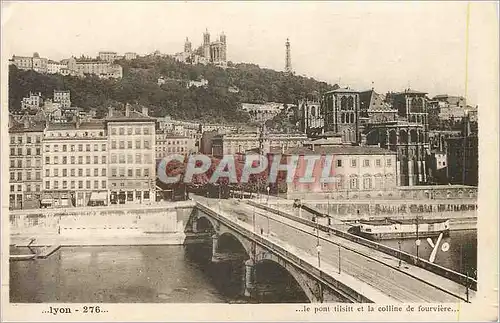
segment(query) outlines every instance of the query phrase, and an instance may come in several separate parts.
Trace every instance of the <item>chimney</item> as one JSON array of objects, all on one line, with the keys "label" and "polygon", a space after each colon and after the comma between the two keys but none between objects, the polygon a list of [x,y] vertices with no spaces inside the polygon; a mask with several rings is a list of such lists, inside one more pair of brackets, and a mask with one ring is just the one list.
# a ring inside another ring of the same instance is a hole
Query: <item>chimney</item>
[{"label": "chimney", "polygon": [[144,116],[148,116],[148,108],[146,107],[142,107],[142,113]]},{"label": "chimney", "polygon": [[113,115],[113,107],[109,106],[111,107],[108,107],[108,117],[112,117]]},{"label": "chimney", "polygon": [[25,129],[29,128],[29,120],[26,116],[23,121],[24,125],[24,128],[27,128]]},{"label": "chimney", "polygon": [[130,116],[130,105],[127,103],[126,102],[125,109],[125,116],[128,117]]}]

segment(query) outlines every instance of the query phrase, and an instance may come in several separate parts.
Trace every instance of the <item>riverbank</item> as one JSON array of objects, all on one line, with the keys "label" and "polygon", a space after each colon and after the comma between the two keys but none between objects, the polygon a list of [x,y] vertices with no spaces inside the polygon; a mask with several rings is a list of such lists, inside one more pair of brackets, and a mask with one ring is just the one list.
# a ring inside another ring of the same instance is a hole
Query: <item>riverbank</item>
[{"label": "riverbank", "polygon": [[181,245],[207,242],[210,237],[205,234],[179,233],[160,233],[158,234],[124,235],[116,236],[99,236],[95,235],[81,236],[42,235],[12,235],[10,241],[10,245],[21,247],[43,247],[55,245],[59,245],[63,247],[88,246],[148,246],[171,245]]}]

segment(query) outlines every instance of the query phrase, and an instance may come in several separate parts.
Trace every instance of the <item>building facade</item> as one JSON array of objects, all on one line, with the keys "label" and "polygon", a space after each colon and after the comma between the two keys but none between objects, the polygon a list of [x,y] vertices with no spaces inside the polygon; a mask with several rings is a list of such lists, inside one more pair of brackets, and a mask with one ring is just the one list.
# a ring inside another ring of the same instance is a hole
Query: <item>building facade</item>
[{"label": "building facade", "polygon": [[138,57],[137,53],[133,52],[126,52],[124,55],[124,59],[127,60],[132,60],[137,58]]},{"label": "building facade", "polygon": [[156,159],[160,159],[169,155],[176,154],[180,154],[187,155],[196,151],[195,143],[195,139],[185,136],[181,136],[170,133],[157,130],[156,133]]},{"label": "building facade", "polygon": [[58,103],[60,103],[60,105],[63,109],[71,107],[71,98],[70,91],[68,90],[54,90],[53,101],[53,102]]},{"label": "building facade", "polygon": [[98,53],[98,55],[99,59],[105,61],[112,63],[117,59],[117,52],[107,51],[102,51]]},{"label": "building facade", "polygon": [[[341,145],[320,147],[312,149],[301,147],[288,150],[286,154],[288,162],[293,155],[299,156],[294,178],[291,183],[287,183],[287,194],[292,197],[308,193],[321,193],[342,192],[344,198],[357,198],[361,193],[365,197],[375,196],[384,191],[391,191],[396,188],[397,182],[396,153],[392,151],[378,147],[366,146],[354,146]],[[314,164],[311,182],[303,183],[298,180],[304,177],[307,167],[307,163],[304,157],[314,155],[322,158]],[[329,167],[325,159],[328,155],[332,160],[329,176],[333,178],[333,182],[327,183],[321,181],[324,167]]]},{"label": "building facade", "polygon": [[77,122],[69,123],[49,124],[45,132],[43,146],[43,193],[42,206],[61,207],[103,205],[108,205],[108,147],[106,130],[103,122]]},{"label": "building facade", "polygon": [[148,116],[147,108],[142,108],[141,112],[135,111],[127,104],[124,112],[110,109],[106,121],[108,133],[109,157],[108,169],[109,177],[110,203],[115,204],[121,204],[151,202],[155,200],[156,163],[155,158],[156,147],[155,142],[155,119]]},{"label": "building facade", "polygon": [[9,208],[13,209],[26,208],[38,208],[40,204],[42,189],[42,146],[43,134],[45,126],[45,122],[37,122],[25,115],[19,122],[13,121],[9,128],[10,145],[9,164],[10,177],[9,178]]},{"label": "building facade", "polygon": [[361,130],[359,118],[360,116],[360,105],[359,92],[348,88],[344,88],[326,92],[323,96],[322,106],[324,113],[324,131],[332,134],[341,136],[343,143],[348,144],[357,144],[361,142]]}]

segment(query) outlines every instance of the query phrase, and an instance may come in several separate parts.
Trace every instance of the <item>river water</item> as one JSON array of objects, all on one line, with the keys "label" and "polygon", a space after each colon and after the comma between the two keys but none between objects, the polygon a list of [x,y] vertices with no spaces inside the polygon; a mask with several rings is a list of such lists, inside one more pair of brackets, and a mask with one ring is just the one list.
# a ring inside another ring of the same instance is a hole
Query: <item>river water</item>
[{"label": "river water", "polygon": [[[240,297],[242,282],[239,278],[231,275],[231,269],[220,265],[215,265],[210,262],[211,251],[210,246],[190,245],[192,246],[118,246],[96,247],[68,247],[62,248],[48,258],[34,261],[24,261],[10,262],[10,301],[31,303],[46,302],[79,302],[132,303],[136,302],[147,303],[219,303],[236,302],[247,303],[251,301]],[[449,268],[463,272],[476,270],[476,231],[450,232],[450,237],[444,238],[440,243],[439,251],[436,255],[435,262]],[[419,249],[419,255],[424,258],[429,256],[432,250],[427,240],[423,240]],[[410,252],[416,252],[415,241],[408,239],[401,243],[401,249]],[[399,243],[394,240],[382,242],[398,249]],[[444,252],[442,246],[446,242],[450,248]],[[287,302],[296,302],[298,299],[288,299]],[[20,253],[28,253],[26,248]],[[19,253],[19,249],[11,252]]]}]

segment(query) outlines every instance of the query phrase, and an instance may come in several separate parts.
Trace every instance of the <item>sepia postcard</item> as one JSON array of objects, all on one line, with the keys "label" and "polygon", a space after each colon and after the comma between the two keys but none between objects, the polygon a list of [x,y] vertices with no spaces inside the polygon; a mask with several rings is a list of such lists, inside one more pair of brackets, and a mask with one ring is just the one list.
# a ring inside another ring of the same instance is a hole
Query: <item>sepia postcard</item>
[{"label": "sepia postcard", "polygon": [[471,2],[202,1],[2,1],[1,12],[1,198],[2,204],[1,229],[1,321],[39,321],[218,322],[247,321],[498,321],[498,179],[499,63],[498,2]]}]

